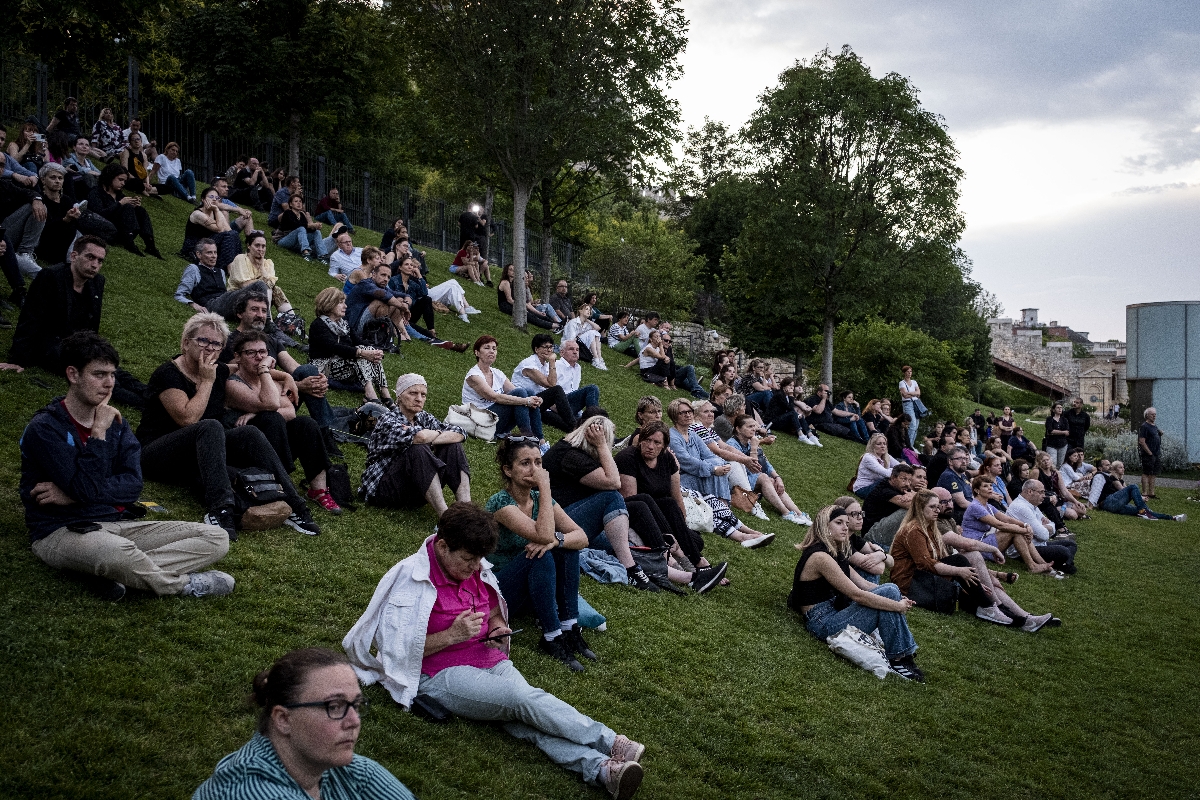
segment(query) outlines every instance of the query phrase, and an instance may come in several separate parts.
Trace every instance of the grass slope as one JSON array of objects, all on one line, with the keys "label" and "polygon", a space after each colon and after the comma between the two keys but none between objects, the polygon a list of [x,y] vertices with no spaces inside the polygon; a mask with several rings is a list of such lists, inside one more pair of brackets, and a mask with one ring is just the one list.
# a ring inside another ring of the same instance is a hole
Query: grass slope
[{"label": "grass slope", "polygon": [[[980,798],[1196,796],[1186,754],[1199,748],[1193,672],[1197,653],[1197,527],[1097,516],[1081,530],[1080,575],[1060,583],[1023,574],[1013,594],[1032,611],[1054,610],[1066,625],[1034,636],[918,610],[909,616],[929,683],[881,682],[835,657],[784,606],[803,530],[775,517],[761,527],[781,535],[774,547],[751,553],[709,536],[708,557],[731,562],[732,587],[683,599],[583,581],[582,593],[609,618],[609,631],[590,638],[602,661],[576,676],[537,653],[532,632],[517,638],[513,658],[529,680],[648,745],[643,798],[923,797]],[[44,567],[29,550],[17,494],[19,431],[32,412],[64,389],[61,377],[2,373],[0,403],[7,433],[0,441],[1,557],[10,567],[0,595],[0,668],[10,684],[0,703],[7,731],[0,759],[0,797],[184,798],[253,732],[254,717],[243,701],[252,675],[288,649],[315,644],[337,647],[387,568],[413,551],[433,527],[433,514],[360,509],[335,520],[318,514],[325,533],[313,539],[284,530],[244,535],[220,566],[239,581],[234,595],[216,600],[142,599],[100,605],[68,578]],[[495,726],[459,721],[438,727],[404,713],[376,686],[358,751],[382,762],[422,798],[553,798],[602,796]],[[138,259],[114,249],[104,269],[109,281],[103,332],[117,343],[128,368],[143,378],[175,349],[186,309],[170,300],[184,262]],[[781,440],[768,453],[803,508],[811,512],[841,493],[861,448],[829,438],[823,450]],[[440,415],[457,397],[470,357],[414,345],[387,360],[388,377],[419,370],[430,382],[430,408]],[[469,300],[486,311],[466,325],[451,317],[439,317],[439,333],[465,342],[485,331],[499,335],[505,371],[528,353],[528,340],[496,312],[493,291],[467,286]],[[587,368],[622,431],[631,428],[633,405],[646,388],[632,371]],[[311,296],[330,282],[319,267],[271,247],[283,286],[309,316]],[[185,208],[172,199],[149,205],[164,253],[179,249]],[[499,488],[489,444],[469,442],[478,502]],[[157,500],[178,517],[197,519],[201,510],[187,494],[155,483],[149,474],[143,498]],[[1184,492],[1165,489],[1162,509],[1185,512]],[[446,254],[429,253],[433,276],[445,276]],[[363,451],[349,448],[352,473],[362,470]],[[378,241],[363,230],[359,245]]]}]

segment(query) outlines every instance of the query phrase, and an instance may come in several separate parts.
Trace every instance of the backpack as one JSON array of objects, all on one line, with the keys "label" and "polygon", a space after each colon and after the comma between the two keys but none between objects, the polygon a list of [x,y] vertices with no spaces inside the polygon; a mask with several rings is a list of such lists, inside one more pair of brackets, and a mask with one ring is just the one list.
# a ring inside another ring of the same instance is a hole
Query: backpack
[{"label": "backpack", "polygon": [[262,468],[256,467],[243,468],[227,467],[230,483],[234,493],[234,507],[233,512],[237,528],[243,530],[266,530],[280,526],[293,513],[282,487],[274,474]]},{"label": "backpack", "polygon": [[354,495],[348,469],[344,464],[334,464],[327,468],[326,473],[327,486],[330,494],[336,503],[344,509],[355,510]]},{"label": "backpack", "polygon": [[365,323],[359,338],[363,345],[389,352],[395,352],[394,342],[398,337],[394,324],[387,316],[372,319]]},{"label": "backpack", "polygon": [[306,322],[294,309],[291,309],[278,315],[275,320],[275,324],[276,328],[294,340],[307,341],[306,328]]}]

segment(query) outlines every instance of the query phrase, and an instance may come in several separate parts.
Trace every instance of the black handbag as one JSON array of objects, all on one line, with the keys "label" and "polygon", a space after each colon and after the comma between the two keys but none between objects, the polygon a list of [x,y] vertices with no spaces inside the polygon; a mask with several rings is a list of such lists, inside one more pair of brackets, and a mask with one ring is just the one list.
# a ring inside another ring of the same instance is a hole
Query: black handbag
[{"label": "black handbag", "polygon": [[919,570],[915,573],[909,589],[908,596],[917,606],[936,612],[949,615],[953,613],[957,604],[960,587],[953,581],[942,578],[930,572]]}]

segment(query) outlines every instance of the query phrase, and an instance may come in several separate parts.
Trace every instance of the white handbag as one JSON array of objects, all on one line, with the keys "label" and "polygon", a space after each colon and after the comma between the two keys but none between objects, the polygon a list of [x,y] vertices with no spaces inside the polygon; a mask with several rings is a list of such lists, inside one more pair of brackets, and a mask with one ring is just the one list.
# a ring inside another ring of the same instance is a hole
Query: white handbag
[{"label": "white handbag", "polygon": [[714,529],[714,519],[713,510],[698,492],[686,488],[682,491],[686,525],[691,530],[702,533],[712,533]]},{"label": "white handbag", "polygon": [[489,442],[494,439],[499,418],[497,414],[487,409],[482,409],[471,404],[464,405],[450,405],[445,418],[446,423],[462,428],[469,435]]},{"label": "white handbag", "polygon": [[891,670],[882,641],[872,635],[868,635],[856,627],[849,625],[841,631],[827,638],[827,643],[832,651],[870,672],[880,679],[884,679]]},{"label": "white handbag", "polygon": [[470,405],[450,405],[445,418],[445,423],[462,428],[465,433],[469,436],[474,436],[476,429],[476,425],[470,416]]}]

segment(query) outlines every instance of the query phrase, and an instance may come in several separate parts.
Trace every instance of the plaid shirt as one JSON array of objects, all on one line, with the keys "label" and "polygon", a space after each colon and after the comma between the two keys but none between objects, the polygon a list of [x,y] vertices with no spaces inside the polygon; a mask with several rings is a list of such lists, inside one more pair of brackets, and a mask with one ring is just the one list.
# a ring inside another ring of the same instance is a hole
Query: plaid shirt
[{"label": "plaid shirt", "polygon": [[378,422],[368,442],[367,462],[362,477],[362,489],[366,498],[373,496],[384,474],[394,458],[405,452],[412,443],[414,437],[422,430],[447,431],[458,433],[466,437],[465,431],[459,427],[442,422],[426,411],[419,412],[411,423],[398,408],[383,417]]}]

